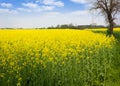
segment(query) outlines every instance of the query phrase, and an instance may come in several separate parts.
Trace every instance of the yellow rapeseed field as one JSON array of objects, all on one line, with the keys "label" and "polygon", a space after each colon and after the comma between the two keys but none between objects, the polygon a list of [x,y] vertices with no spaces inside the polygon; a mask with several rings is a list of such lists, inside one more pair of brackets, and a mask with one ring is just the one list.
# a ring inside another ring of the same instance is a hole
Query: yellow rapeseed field
[{"label": "yellow rapeseed field", "polygon": [[109,73],[111,61],[112,53],[111,53],[116,40],[112,35],[112,37],[108,37],[107,38],[105,34],[98,34],[93,32],[89,30],[71,30],[68,29],[64,30],[0,30],[0,85],[3,86],[106,86],[107,81]]}]

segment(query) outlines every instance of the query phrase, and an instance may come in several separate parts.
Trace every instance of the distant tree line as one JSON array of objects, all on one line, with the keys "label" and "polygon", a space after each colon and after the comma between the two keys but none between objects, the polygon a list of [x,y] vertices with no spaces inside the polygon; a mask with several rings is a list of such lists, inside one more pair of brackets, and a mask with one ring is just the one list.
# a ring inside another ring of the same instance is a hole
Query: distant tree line
[{"label": "distant tree line", "polygon": [[[98,29],[102,28],[100,29],[104,28],[108,28],[110,26],[98,25],[91,25],[93,24],[89,25],[79,25],[67,24],[64,24],[60,25],[48,27],[46,28],[47,27],[39,28],[0,28],[1,29],[39,29],[37,30],[42,29],[82,29],[80,30],[87,29],[97,29],[98,27]],[[113,27],[117,28],[120,28],[120,25],[116,25]]]},{"label": "distant tree line", "polygon": [[[62,25],[53,26],[46,28],[49,29],[92,29],[103,28],[107,28],[109,26],[99,25],[78,25],[68,24],[64,24]],[[117,25],[114,27],[118,28],[116,27],[120,28],[120,25]]]}]

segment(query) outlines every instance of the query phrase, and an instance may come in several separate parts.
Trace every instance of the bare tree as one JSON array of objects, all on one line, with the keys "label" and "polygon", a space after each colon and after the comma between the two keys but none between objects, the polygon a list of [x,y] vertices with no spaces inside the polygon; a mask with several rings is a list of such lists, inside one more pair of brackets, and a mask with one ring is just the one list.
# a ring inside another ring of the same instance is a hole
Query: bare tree
[{"label": "bare tree", "polygon": [[108,30],[110,34],[113,34],[113,29],[115,24],[114,20],[115,20],[117,15],[120,11],[120,0],[94,0],[92,1],[93,5],[92,9],[99,10],[101,14],[103,14],[107,23],[109,24],[109,26]]}]

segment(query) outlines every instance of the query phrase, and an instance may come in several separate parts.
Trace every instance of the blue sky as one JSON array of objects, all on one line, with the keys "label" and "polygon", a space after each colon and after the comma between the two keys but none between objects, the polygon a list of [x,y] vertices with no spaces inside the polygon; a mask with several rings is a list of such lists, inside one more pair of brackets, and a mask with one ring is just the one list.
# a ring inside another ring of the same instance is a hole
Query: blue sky
[{"label": "blue sky", "polygon": [[55,26],[59,24],[69,24],[71,23],[75,25],[83,25],[90,24],[94,22],[98,24],[104,24],[104,22],[102,18],[94,13],[89,11],[90,6],[87,2],[87,0],[0,0],[0,27],[22,27],[29,28],[42,27]]}]

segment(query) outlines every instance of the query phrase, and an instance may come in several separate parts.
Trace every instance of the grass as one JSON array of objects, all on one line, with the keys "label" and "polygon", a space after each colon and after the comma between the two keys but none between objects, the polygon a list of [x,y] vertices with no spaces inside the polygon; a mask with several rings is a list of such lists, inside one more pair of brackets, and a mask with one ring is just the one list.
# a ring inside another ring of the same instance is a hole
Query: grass
[{"label": "grass", "polygon": [[0,82],[1,86],[119,86],[120,78],[120,47],[119,43],[120,37],[120,30],[116,30],[115,33],[115,37],[106,37],[105,32],[105,30],[94,31],[88,30],[0,30]]},{"label": "grass", "polygon": [[[119,86],[120,84],[120,66],[119,68],[120,62],[120,44],[119,46],[120,42],[120,32],[119,28],[115,28],[114,31],[114,36],[116,40],[116,44],[114,45],[114,49],[112,53],[113,53],[114,57],[112,59],[112,63],[111,68],[112,68],[111,72],[111,76],[110,81],[108,86]],[[100,34],[106,34],[106,31],[104,30],[99,30],[101,29],[97,30],[92,30],[92,32]]]}]

